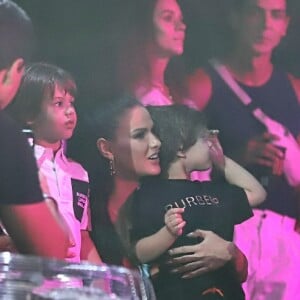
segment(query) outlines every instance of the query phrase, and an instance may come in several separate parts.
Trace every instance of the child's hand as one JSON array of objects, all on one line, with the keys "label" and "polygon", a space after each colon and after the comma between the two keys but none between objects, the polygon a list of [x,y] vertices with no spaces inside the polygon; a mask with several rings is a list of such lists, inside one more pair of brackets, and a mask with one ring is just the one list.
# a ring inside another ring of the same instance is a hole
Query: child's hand
[{"label": "child's hand", "polygon": [[211,159],[213,163],[220,171],[224,171],[225,165],[225,159],[222,147],[219,141],[217,134],[211,133],[209,139],[210,145],[209,143],[210,153]]},{"label": "child's hand", "polygon": [[182,217],[182,213],[184,212],[184,208],[171,208],[166,212],[164,220],[165,220],[165,224],[168,231],[173,235],[177,237],[178,236],[182,235],[183,229],[186,223],[186,221],[184,221]]}]

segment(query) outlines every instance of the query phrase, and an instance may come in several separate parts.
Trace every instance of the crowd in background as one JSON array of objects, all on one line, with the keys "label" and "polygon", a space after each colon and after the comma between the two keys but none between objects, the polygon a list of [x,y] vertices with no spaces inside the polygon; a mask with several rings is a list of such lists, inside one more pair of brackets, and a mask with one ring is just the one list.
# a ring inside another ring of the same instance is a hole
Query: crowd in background
[{"label": "crowd in background", "polygon": [[[39,206],[45,197],[52,212],[52,218],[42,206],[42,211],[54,225],[61,242],[57,251],[50,245],[29,239],[31,224],[23,217],[28,227],[22,240],[14,223],[5,219],[4,211],[0,211],[4,225],[15,244],[9,245],[22,253],[31,253],[65,259],[69,261],[116,264],[131,268],[139,267],[144,276],[150,276],[158,299],[200,299],[238,299],[292,300],[297,296],[300,236],[300,168],[300,105],[300,44],[297,35],[300,29],[299,2],[290,0],[270,0],[186,1],[166,0],[95,1],[75,2],[67,0],[41,3],[37,1],[17,1],[31,16],[37,38],[31,65],[19,52],[3,69],[3,90],[10,74],[15,74],[16,84],[6,103],[15,98],[6,111],[15,121],[8,121],[4,112],[3,125],[13,122],[10,130],[16,135],[16,124],[32,131],[30,140],[37,167],[30,165],[30,172],[35,173],[31,193]],[[19,209],[15,194],[10,201],[14,210]],[[24,212],[31,199],[27,195]],[[7,154],[14,146],[9,144]],[[37,174],[40,184],[37,188]]]}]

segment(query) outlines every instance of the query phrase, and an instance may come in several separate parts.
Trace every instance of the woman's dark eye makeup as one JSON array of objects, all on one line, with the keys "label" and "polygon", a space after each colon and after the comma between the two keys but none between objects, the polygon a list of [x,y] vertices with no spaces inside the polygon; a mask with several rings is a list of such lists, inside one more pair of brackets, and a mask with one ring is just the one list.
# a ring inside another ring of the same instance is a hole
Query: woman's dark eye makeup
[{"label": "woman's dark eye makeup", "polygon": [[146,129],[139,129],[135,131],[134,131],[132,135],[132,137],[136,139],[140,139],[144,138],[144,137],[146,133]]}]

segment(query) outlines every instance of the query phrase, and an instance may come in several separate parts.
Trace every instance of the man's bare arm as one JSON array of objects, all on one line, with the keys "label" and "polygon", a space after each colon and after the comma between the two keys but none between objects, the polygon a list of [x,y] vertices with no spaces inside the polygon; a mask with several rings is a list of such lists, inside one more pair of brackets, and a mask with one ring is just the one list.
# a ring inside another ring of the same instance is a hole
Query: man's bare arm
[{"label": "man's bare arm", "polygon": [[0,217],[2,222],[8,233],[11,237],[17,248],[20,253],[36,255],[60,259],[64,259],[66,257],[68,241],[67,235],[60,223],[54,211],[50,209],[47,203],[45,201],[37,203],[20,205],[0,205]]}]

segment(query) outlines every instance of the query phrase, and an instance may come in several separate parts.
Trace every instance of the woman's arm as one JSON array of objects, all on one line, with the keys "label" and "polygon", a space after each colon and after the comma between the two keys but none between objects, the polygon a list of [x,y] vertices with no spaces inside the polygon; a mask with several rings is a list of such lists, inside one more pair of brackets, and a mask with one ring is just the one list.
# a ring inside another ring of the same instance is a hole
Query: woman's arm
[{"label": "woman's arm", "polygon": [[135,248],[136,255],[139,261],[143,263],[146,263],[158,257],[168,250],[169,247],[174,243],[178,236],[182,234],[182,229],[186,223],[182,218],[183,208],[172,208],[167,211],[165,215],[165,224],[167,224],[154,234],[150,236],[143,238],[136,243]]},{"label": "woman's arm", "polygon": [[182,278],[191,278],[196,277],[205,273],[213,271],[221,267],[230,262],[234,264],[238,279],[242,282],[246,280],[248,272],[248,263],[246,257],[234,243],[225,240],[220,237],[211,231],[206,231],[198,229],[187,236],[193,238],[203,238],[203,241],[195,245],[178,247],[170,250],[169,251],[171,258],[168,263],[169,265],[173,266],[172,272],[182,274]]}]

